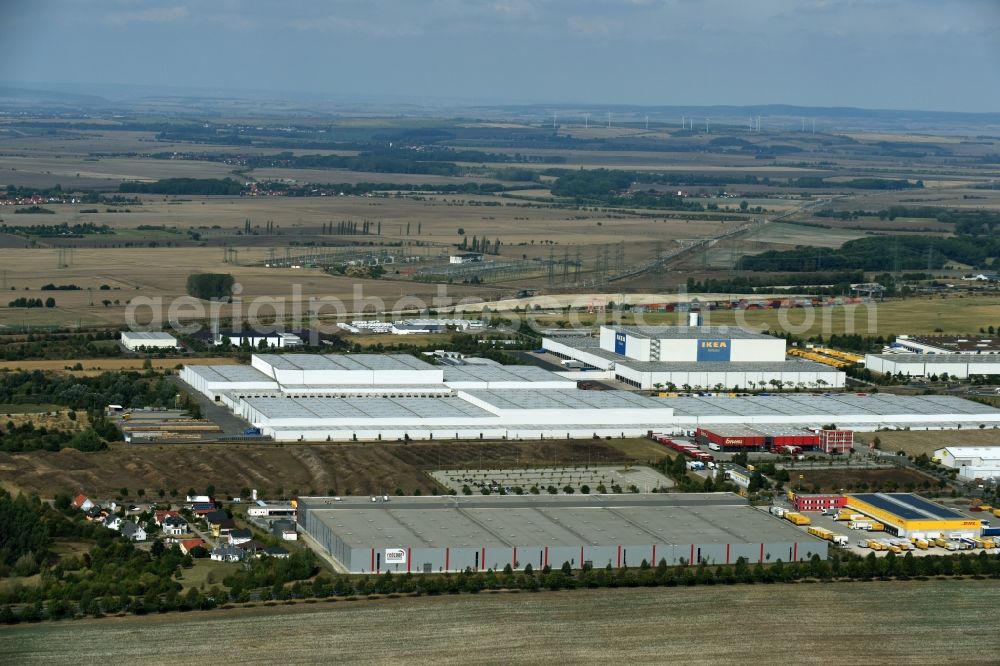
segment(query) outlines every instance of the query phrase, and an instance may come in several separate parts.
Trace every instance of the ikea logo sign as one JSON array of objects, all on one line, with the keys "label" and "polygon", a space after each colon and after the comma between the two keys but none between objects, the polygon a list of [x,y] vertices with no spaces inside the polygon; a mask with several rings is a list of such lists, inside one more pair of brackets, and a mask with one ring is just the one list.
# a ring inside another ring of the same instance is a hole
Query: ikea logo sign
[{"label": "ikea logo sign", "polygon": [[716,362],[722,361],[726,362],[730,361],[731,340],[725,339],[707,339],[698,341],[697,356],[697,361]]},{"label": "ikea logo sign", "polygon": [[615,332],[615,345],[614,350],[616,354],[625,355],[627,335],[620,332]]}]

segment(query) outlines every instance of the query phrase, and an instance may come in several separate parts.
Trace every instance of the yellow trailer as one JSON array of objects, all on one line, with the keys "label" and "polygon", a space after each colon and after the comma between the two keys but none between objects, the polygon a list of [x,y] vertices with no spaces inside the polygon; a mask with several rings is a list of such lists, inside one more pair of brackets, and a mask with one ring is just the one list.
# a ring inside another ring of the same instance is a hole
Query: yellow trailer
[{"label": "yellow trailer", "polygon": [[885,530],[884,524],[877,522],[873,521],[869,530],[875,532],[881,532]]},{"label": "yellow trailer", "polygon": [[807,530],[810,534],[832,542],[834,534],[828,529],[816,526],[810,526]]},{"label": "yellow trailer", "polygon": [[804,515],[800,513],[794,512],[785,512],[784,518],[794,524],[799,526],[803,526],[811,524],[811,519]]}]

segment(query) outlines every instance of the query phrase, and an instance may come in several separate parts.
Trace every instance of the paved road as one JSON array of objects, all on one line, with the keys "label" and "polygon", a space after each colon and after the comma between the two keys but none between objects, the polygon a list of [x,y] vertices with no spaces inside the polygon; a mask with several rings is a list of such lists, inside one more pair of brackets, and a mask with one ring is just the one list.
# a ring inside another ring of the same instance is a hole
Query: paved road
[{"label": "paved road", "polygon": [[222,430],[222,435],[231,436],[243,435],[246,428],[251,428],[252,424],[237,416],[225,406],[216,404],[203,395],[195,391],[176,376],[171,376],[170,379],[174,384],[197,400],[205,418],[217,424]]}]

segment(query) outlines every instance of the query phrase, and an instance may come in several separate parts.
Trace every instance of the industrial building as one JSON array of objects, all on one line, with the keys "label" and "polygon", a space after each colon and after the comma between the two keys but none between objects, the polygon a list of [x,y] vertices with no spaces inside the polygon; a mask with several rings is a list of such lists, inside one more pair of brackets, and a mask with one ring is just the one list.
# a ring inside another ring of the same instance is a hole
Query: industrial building
[{"label": "industrial building", "polygon": [[700,427],[696,430],[696,438],[699,443],[704,444],[715,450],[770,450],[779,451],[784,447],[797,447],[801,449],[813,449],[819,446],[819,435],[803,428],[779,424],[750,426],[742,424],[719,424]]},{"label": "industrial building", "polygon": [[920,336],[900,335],[886,348],[889,353],[940,354],[963,354],[970,355],[993,354],[1000,354],[1000,338],[969,336]]},{"label": "industrial building", "polygon": [[1000,446],[955,446],[942,448],[935,451],[933,459],[943,466],[958,470],[958,475],[962,478],[968,480],[985,480],[1000,477]]},{"label": "industrial building", "polygon": [[838,494],[814,494],[797,493],[789,491],[789,499],[794,511],[801,512],[810,512],[825,511],[831,509],[838,509],[846,506],[847,500],[845,496]]},{"label": "industrial building", "polygon": [[800,360],[786,360],[785,340],[735,327],[701,326],[610,327],[603,325],[597,338],[587,338],[574,336],[543,338],[542,347],[557,355],[580,362],[603,373],[606,378],[614,378],[637,388],[686,387],[685,390],[794,388],[839,388],[845,386],[845,373],[823,364]]},{"label": "industrial building", "polygon": [[847,495],[846,506],[884,524],[886,531],[901,537],[931,538],[942,537],[950,538],[969,537],[978,537],[981,529],[981,521],[969,517],[959,512],[913,494],[907,493],[868,493]]},{"label": "industrial building", "polygon": [[293,333],[277,331],[271,332],[249,331],[216,332],[213,342],[216,345],[230,344],[236,346],[248,346],[254,349],[263,347],[272,348],[279,348],[300,346],[304,343],[302,337]]},{"label": "industrial building", "polygon": [[[575,380],[534,366],[504,366],[485,359],[450,359],[459,365],[433,365],[410,355],[344,354],[254,354],[250,366],[185,366],[179,376],[196,391],[229,408],[276,441],[448,439],[508,439],[636,437],[652,432],[675,434],[728,424],[763,428],[778,427],[795,430],[833,423],[842,429],[871,430],[882,428],[953,428],[1000,424],[1000,410],[956,397],[835,394],[796,394],[725,397],[652,398],[628,391],[579,391]],[[816,435],[802,431],[801,437]]]},{"label": "industrial building", "polygon": [[130,351],[134,351],[168,349],[175,349],[177,346],[177,341],[175,337],[165,332],[145,332],[123,331],[120,340],[123,347]]},{"label": "industrial building", "polygon": [[963,379],[973,375],[1000,375],[1000,354],[988,353],[977,355],[963,353],[943,354],[928,353],[910,354],[891,353],[889,354],[866,354],[864,363],[869,370],[882,374],[920,377],[941,376],[945,374],[950,378]]},{"label": "industrial building", "polygon": [[750,506],[735,494],[706,494],[440,497],[394,497],[387,501],[359,498],[304,497],[299,500],[299,526],[317,546],[351,573],[476,571],[512,569],[570,566],[619,567],[664,561],[669,565],[700,563],[731,564],[741,557],[750,562],[805,561],[817,554],[825,559],[829,544]]}]

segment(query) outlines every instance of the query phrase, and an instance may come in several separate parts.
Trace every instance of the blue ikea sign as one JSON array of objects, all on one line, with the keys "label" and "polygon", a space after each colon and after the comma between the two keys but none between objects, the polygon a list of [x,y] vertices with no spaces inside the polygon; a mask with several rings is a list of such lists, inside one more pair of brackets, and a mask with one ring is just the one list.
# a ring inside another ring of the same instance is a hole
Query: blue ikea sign
[{"label": "blue ikea sign", "polygon": [[705,340],[698,340],[697,357],[697,361],[716,362],[730,362],[731,340],[727,339],[707,339]]},{"label": "blue ikea sign", "polygon": [[625,355],[626,351],[626,342],[627,338],[626,334],[615,331],[615,345],[614,350],[616,354]]}]

